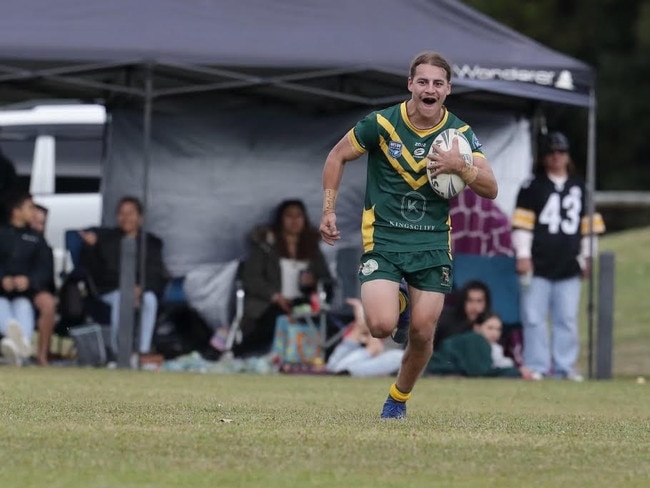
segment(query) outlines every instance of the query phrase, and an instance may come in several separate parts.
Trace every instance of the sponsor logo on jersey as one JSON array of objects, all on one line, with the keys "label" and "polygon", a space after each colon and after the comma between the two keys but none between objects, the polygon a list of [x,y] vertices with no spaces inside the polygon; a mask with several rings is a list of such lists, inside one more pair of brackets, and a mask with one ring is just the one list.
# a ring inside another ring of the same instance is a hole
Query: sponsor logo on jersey
[{"label": "sponsor logo on jersey", "polygon": [[420,157],[424,155],[426,151],[425,148],[419,147],[414,150],[413,155],[417,157]]},{"label": "sponsor logo on jersey", "polygon": [[389,153],[391,157],[396,158],[400,157],[402,154],[402,143],[400,142],[394,141],[390,141],[389,144]]},{"label": "sponsor logo on jersey", "polygon": [[415,191],[412,191],[405,194],[402,198],[401,209],[401,213],[405,220],[409,222],[414,223],[421,221],[424,218],[426,209],[426,200],[422,195]]},{"label": "sponsor logo on jersey", "polygon": [[368,276],[378,269],[378,265],[377,261],[373,259],[370,259],[362,263],[360,267],[360,271],[364,276]]}]

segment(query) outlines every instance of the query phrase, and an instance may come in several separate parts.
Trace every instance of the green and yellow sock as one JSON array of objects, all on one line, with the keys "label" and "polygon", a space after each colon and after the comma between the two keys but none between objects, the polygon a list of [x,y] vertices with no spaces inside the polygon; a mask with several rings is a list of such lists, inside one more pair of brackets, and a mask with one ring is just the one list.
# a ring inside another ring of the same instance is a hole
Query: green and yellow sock
[{"label": "green and yellow sock", "polygon": [[399,301],[399,313],[401,314],[406,309],[407,305],[407,299],[403,291],[401,290],[400,290],[398,295]]},{"label": "green and yellow sock", "polygon": [[404,403],[405,402],[409,400],[411,396],[411,392],[405,393],[401,392],[397,387],[395,382],[390,387],[389,391],[389,395],[393,400]]}]

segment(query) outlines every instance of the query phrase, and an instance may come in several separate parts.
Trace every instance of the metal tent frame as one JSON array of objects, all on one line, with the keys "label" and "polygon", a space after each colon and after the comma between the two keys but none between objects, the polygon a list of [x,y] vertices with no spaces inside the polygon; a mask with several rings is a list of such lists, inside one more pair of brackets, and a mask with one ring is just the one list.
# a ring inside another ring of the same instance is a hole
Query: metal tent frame
[{"label": "metal tent frame", "polygon": [[[147,209],[149,188],[150,154],[153,110],[155,101],[162,98],[212,92],[247,92],[262,96],[272,96],[319,104],[323,110],[335,110],[352,106],[378,107],[396,103],[404,99],[404,74],[378,67],[332,68],[303,70],[243,69],[229,69],[170,61],[157,61],[138,59],[129,59],[124,61],[68,64],[18,62],[14,65],[0,64],[0,86],[12,88],[7,98],[21,100],[51,97],[109,102],[119,99],[135,100],[143,106],[143,204]],[[562,102],[588,109],[587,186],[587,211],[591,216],[595,211],[596,151],[596,88],[591,86],[588,97],[577,96]],[[499,90],[492,91],[485,86],[454,79],[454,96],[480,100],[487,93],[505,103],[525,104],[543,97],[533,91],[525,92],[515,96]],[[589,377],[593,377],[594,323],[594,279],[593,272],[588,281],[588,361]],[[145,239],[140,240],[141,276],[144,276]],[[593,222],[590,226],[592,261],[595,249]]]}]

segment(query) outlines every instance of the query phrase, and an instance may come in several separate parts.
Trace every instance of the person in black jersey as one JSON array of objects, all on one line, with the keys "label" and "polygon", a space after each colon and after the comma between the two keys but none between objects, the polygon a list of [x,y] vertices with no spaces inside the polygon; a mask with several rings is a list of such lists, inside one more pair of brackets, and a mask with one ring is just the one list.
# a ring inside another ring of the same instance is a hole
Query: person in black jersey
[{"label": "person in black jersey", "polygon": [[[578,308],[580,297],[581,279],[589,275],[591,268],[591,257],[589,241],[590,225],[585,206],[586,191],[583,179],[576,175],[569,153],[569,141],[561,132],[550,132],[542,142],[541,163],[536,174],[523,184],[518,194],[513,220],[513,239],[517,260],[516,266],[522,282],[522,320],[524,332],[523,364],[534,372],[537,380],[547,376],[576,380],[583,378],[574,370],[579,351],[578,322]],[[605,230],[602,218],[597,213],[593,219],[593,233],[601,233]],[[547,321],[550,317],[551,337],[549,341]]]}]

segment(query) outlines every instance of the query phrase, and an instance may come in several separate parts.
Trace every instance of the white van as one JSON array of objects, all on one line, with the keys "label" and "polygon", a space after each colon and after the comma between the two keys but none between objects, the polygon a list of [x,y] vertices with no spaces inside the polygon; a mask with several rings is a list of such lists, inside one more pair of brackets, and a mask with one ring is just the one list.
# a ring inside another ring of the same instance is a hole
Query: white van
[{"label": "white van", "polygon": [[34,197],[34,201],[48,209],[46,239],[53,248],[57,281],[66,264],[64,236],[65,230],[100,225],[102,212],[102,200],[100,190],[107,116],[103,105],[41,105],[25,109],[0,110],[0,150],[15,164],[21,185],[29,190]]}]

